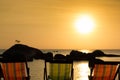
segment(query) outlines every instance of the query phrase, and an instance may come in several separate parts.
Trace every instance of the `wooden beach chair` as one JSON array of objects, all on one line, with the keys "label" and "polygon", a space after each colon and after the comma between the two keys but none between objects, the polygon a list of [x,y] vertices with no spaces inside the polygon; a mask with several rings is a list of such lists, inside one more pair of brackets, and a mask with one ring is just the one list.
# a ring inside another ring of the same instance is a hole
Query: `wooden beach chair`
[{"label": "wooden beach chair", "polygon": [[[120,73],[119,71],[120,67],[120,66],[118,62],[96,62],[96,64],[95,62],[92,70],[91,68],[91,74],[90,72],[89,80],[115,80],[115,79],[118,73],[119,75]],[[120,78],[118,79],[120,80]]]},{"label": "wooden beach chair", "polygon": [[47,61],[45,60],[44,76],[44,80],[73,80],[73,61],[65,60],[64,59],[58,60],[54,59],[50,61]]},{"label": "wooden beach chair", "polygon": [[29,71],[29,69],[26,62],[2,62],[1,65],[2,70],[3,74],[3,76],[4,80],[30,80]]}]

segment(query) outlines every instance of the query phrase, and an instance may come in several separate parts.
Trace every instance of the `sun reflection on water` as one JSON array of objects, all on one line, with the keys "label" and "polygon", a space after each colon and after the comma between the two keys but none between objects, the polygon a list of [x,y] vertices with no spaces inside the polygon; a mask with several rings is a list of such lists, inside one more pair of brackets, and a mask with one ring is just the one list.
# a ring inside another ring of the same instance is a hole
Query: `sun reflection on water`
[{"label": "sun reflection on water", "polygon": [[85,49],[81,49],[83,50],[78,50],[84,53],[88,53],[92,51]]},{"label": "sun reflection on water", "polygon": [[88,77],[90,70],[89,72],[88,63],[87,61],[83,61],[81,62],[75,62],[76,67],[74,68],[75,70],[74,69],[75,73],[74,71],[75,75],[75,80],[89,80]]}]

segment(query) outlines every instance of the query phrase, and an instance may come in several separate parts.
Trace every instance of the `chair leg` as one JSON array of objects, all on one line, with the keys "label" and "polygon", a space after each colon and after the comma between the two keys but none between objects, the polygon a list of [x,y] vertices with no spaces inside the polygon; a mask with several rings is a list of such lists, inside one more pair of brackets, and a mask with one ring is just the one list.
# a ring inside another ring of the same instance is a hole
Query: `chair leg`
[{"label": "chair leg", "polygon": [[44,80],[48,80],[47,75],[47,71],[45,67],[44,69]]},{"label": "chair leg", "polygon": [[0,80],[4,80],[4,79],[3,76],[4,78],[1,66],[0,67]]},{"label": "chair leg", "polygon": [[71,76],[71,80],[75,79],[74,78],[74,74],[73,73],[74,69],[72,69]]},{"label": "chair leg", "polygon": [[45,76],[46,78],[45,67],[44,69],[44,80],[46,79]]},{"label": "chair leg", "polygon": [[120,80],[120,67],[119,65],[118,75],[118,79]]}]

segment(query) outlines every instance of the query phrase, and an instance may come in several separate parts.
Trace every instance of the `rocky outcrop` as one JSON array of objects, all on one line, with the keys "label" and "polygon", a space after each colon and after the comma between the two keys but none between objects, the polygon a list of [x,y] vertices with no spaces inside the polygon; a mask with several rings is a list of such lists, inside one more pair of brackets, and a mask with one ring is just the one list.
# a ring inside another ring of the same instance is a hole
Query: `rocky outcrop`
[{"label": "rocky outcrop", "polygon": [[[42,50],[41,52],[39,49],[38,49],[31,47],[30,47],[26,45],[20,44],[16,44],[14,45],[8,49],[2,54],[3,58],[3,61],[23,61],[27,60],[28,61],[32,61],[35,56],[35,59],[37,55],[42,56],[43,56]],[[38,57],[37,56],[37,58],[38,58]]]}]

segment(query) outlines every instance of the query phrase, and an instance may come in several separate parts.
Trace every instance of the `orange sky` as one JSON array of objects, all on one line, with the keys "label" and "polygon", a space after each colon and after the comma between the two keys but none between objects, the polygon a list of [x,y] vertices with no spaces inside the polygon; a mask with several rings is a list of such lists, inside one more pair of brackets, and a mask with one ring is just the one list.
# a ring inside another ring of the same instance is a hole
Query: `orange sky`
[{"label": "orange sky", "polygon": [[[8,48],[15,44],[15,39],[20,40],[22,44],[25,44],[34,47],[42,49],[120,49],[120,1],[118,0],[0,0],[0,48]],[[74,21],[82,14],[87,14],[91,16],[95,21],[96,26],[92,32],[88,34],[81,34],[76,31],[74,24]]]}]

